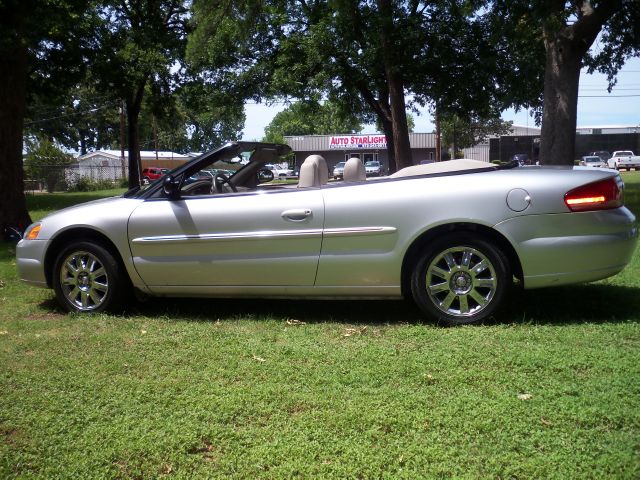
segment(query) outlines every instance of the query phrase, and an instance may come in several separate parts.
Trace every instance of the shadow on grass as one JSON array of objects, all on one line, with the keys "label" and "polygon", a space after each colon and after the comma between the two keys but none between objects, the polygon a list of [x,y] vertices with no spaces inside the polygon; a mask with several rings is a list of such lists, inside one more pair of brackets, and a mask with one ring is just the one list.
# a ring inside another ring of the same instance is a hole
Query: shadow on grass
[{"label": "shadow on grass", "polygon": [[526,291],[516,290],[506,311],[501,323],[569,324],[584,323],[605,323],[640,322],[640,289],[622,286],[590,284],[583,284],[571,286]]},{"label": "shadow on grass", "polygon": [[275,299],[154,299],[149,301],[138,303],[125,313],[130,314],[134,313],[149,316],[160,315],[198,321],[205,321],[234,318],[256,318],[293,319],[309,323],[335,322],[373,325],[392,323],[424,323],[421,313],[412,302],[400,300],[327,300]]},{"label": "shadow on grass", "polygon": [[[191,321],[215,321],[219,319],[239,319],[244,318],[267,319],[293,319],[310,323],[333,322],[375,325],[401,323],[417,324],[429,322],[412,302],[399,300],[297,300],[263,299],[216,299],[153,298],[147,301],[133,303],[124,311],[125,316],[165,317]],[[497,319],[492,319],[488,324],[498,323],[504,325],[528,324],[547,325],[561,325],[587,323],[615,323],[640,322],[640,290],[631,287],[604,285],[579,285],[571,287],[560,287],[529,291],[515,290],[509,303]],[[40,303],[42,308],[59,313],[63,313],[54,299]]]}]

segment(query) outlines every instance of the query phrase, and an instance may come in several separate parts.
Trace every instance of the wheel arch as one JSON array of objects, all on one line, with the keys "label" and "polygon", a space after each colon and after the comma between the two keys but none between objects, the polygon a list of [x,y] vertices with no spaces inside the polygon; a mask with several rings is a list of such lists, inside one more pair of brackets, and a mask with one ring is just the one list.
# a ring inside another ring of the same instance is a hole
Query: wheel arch
[{"label": "wheel arch", "polygon": [[53,270],[56,259],[64,247],[73,241],[93,240],[98,242],[112,254],[118,263],[126,277],[130,278],[121,255],[114,243],[104,234],[96,230],[85,227],[78,227],[63,231],[53,239],[46,252],[44,262],[44,269],[47,286],[52,289]]},{"label": "wheel arch", "polygon": [[436,226],[424,232],[414,240],[407,250],[404,256],[401,269],[401,287],[402,295],[406,298],[411,298],[411,274],[420,254],[429,243],[441,236],[456,233],[470,233],[495,244],[502,252],[506,257],[512,270],[514,276],[523,282],[523,270],[518,256],[512,244],[499,232],[489,227],[475,223],[459,222]]}]

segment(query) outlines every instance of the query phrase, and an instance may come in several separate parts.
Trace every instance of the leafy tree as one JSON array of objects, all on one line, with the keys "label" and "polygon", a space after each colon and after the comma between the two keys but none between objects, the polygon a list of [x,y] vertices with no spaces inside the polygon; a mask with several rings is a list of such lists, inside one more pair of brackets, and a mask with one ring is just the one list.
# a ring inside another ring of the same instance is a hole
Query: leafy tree
[{"label": "leafy tree", "polygon": [[193,151],[208,151],[226,142],[239,139],[245,122],[244,104],[240,95],[230,95],[226,92],[220,91],[208,84],[204,83],[196,78],[192,78],[179,89],[177,101],[184,116],[186,128],[186,150]]},{"label": "leafy tree", "polygon": [[25,160],[25,173],[27,177],[36,180],[44,180],[45,185],[48,192],[52,193],[55,189],[65,178],[65,169],[73,160],[72,156],[64,152],[59,148],[49,139],[45,137],[30,139],[27,143],[27,154]]},{"label": "leafy tree", "polygon": [[[610,89],[615,83],[615,76],[626,59],[640,52],[640,3],[636,0],[580,0],[571,2],[557,1],[501,1],[491,3],[488,17],[493,25],[493,35],[502,36],[506,42],[505,49],[513,54],[513,62],[508,66],[518,75],[522,74],[523,84],[533,88],[529,93],[532,105],[542,106],[542,124],[540,158],[543,164],[572,164],[575,152],[575,133],[577,114],[578,89],[581,67],[588,66],[590,72],[597,70],[607,74],[610,82]],[[593,54],[588,51],[600,34],[598,53]],[[519,88],[517,78],[510,78],[505,74],[509,84]]]},{"label": "leafy tree", "polygon": [[25,228],[31,220],[26,207],[23,179],[23,131],[26,108],[35,95],[55,95],[59,89],[73,83],[84,67],[83,54],[91,17],[86,15],[88,0],[3,0],[0,4],[0,100],[0,198],[0,232],[9,227]]},{"label": "leafy tree", "polygon": [[156,98],[169,98],[175,89],[179,73],[172,70],[183,57],[188,27],[186,2],[182,0],[100,0],[95,9],[101,21],[96,31],[95,43],[91,63],[92,75],[100,90],[111,93],[113,99],[123,99],[126,107],[129,173],[129,187],[139,186],[140,151],[138,133],[139,117],[148,85]]},{"label": "leafy tree", "polygon": [[77,151],[82,155],[88,152],[105,148],[115,148],[119,143],[119,113],[120,102],[114,100],[107,95],[101,94],[85,79],[82,83],[74,85],[67,90],[54,97],[50,95],[36,97],[28,107],[25,125],[25,135],[44,135],[53,139],[67,149]]},{"label": "leafy tree", "polygon": [[220,84],[231,84],[247,98],[284,97],[307,98],[326,96],[367,121],[377,121],[386,135],[392,170],[395,162],[401,167],[411,164],[405,97],[410,94],[413,103],[421,105],[434,102],[447,111],[483,114],[497,96],[492,68],[497,56],[486,40],[486,25],[476,17],[474,3],[466,0],[421,2],[388,0],[297,1],[291,2],[282,0],[209,2],[195,0],[193,8],[196,27],[189,46],[190,58],[209,73],[208,80]]},{"label": "leafy tree", "polygon": [[294,103],[274,117],[271,123],[266,127],[264,141],[273,142],[284,142],[284,136],[291,135],[319,135],[335,133],[355,133],[361,130],[362,126],[358,118],[351,113],[342,111],[339,104],[331,101],[321,103],[316,100]]},{"label": "leafy tree", "polygon": [[[146,86],[138,120],[139,144],[141,150],[168,150],[185,152],[208,150],[227,141],[238,139],[244,124],[243,102],[210,91],[209,87],[193,79],[181,85],[168,95],[153,91],[154,83]],[[55,99],[39,98],[29,108],[25,131],[26,135],[47,135],[69,150],[79,150],[80,154],[104,148],[120,148],[120,128],[119,109],[122,102],[113,100],[110,95],[98,94],[90,78],[86,78]]]},{"label": "leafy tree", "polygon": [[485,141],[490,135],[503,135],[509,132],[513,122],[506,122],[500,119],[499,115],[495,115],[491,118],[475,118],[463,117],[455,115],[441,115],[440,118],[442,141],[445,145],[450,145],[454,155],[459,151]]}]

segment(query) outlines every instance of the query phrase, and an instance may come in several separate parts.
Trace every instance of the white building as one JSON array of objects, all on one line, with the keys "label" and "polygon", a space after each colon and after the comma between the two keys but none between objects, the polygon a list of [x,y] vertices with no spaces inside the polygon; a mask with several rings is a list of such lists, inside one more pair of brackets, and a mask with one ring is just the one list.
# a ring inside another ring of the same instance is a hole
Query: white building
[{"label": "white building", "polygon": [[[124,158],[122,158],[120,150],[98,150],[78,157],[77,162],[77,174],[81,177],[91,178],[93,180],[116,180],[127,177],[128,173],[128,152],[124,151]],[[140,151],[142,168],[155,167],[172,169],[184,163],[192,158],[191,156],[169,151]]]}]

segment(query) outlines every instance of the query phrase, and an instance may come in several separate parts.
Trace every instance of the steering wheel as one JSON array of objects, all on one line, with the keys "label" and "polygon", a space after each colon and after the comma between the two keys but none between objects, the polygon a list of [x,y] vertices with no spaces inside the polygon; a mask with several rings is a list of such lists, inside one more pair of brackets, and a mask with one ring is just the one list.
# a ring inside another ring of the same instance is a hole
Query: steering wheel
[{"label": "steering wheel", "polygon": [[230,182],[230,178],[224,173],[217,173],[214,180],[214,184],[216,189],[218,193],[225,193],[224,185],[227,184],[233,192],[237,192],[237,188]]},{"label": "steering wheel", "polygon": [[212,185],[212,181],[205,179],[201,179],[183,186],[181,190],[181,194],[191,196],[206,195],[211,193]]}]

